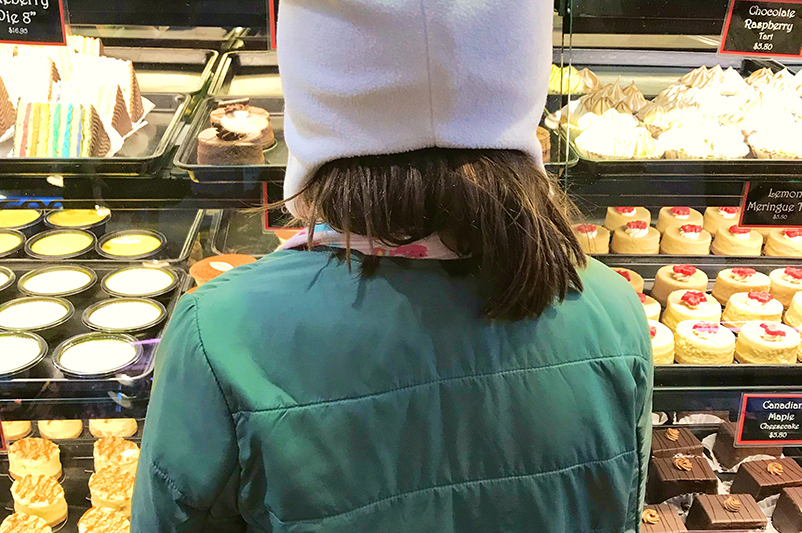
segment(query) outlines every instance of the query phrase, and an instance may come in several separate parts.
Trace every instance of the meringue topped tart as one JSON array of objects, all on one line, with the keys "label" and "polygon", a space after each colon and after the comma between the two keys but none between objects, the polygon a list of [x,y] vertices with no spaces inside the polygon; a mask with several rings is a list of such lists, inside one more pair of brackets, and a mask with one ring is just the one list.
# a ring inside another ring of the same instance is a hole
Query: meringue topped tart
[{"label": "meringue topped tart", "polygon": [[22,513],[15,513],[5,518],[0,526],[0,533],[52,533],[52,530],[46,521],[39,517]]},{"label": "meringue topped tart", "polygon": [[39,438],[24,438],[10,445],[8,452],[9,466],[9,474],[14,479],[18,479],[27,475],[42,475],[59,478],[62,472],[59,447],[55,444],[48,440]]},{"label": "meringue topped tart", "polygon": [[79,437],[83,432],[83,420],[40,420],[38,423],[38,428],[41,435],[48,439],[55,440],[74,439]]},{"label": "meringue topped tart", "polygon": [[60,524],[66,520],[68,512],[68,508],[63,488],[53,477],[41,475],[27,475],[14,481],[12,485],[11,492],[14,502],[14,509],[16,513],[21,513],[41,517],[50,527]]},{"label": "meringue topped tart", "polygon": [[588,255],[603,254],[609,253],[610,232],[604,227],[593,224],[578,224],[573,227],[574,233],[583,251]]},{"label": "meringue topped tart", "polygon": [[736,293],[747,292],[768,292],[771,286],[771,281],[767,275],[757,272],[754,268],[742,267],[721,270],[718,274],[712,292],[712,296],[718,300],[722,305],[726,304],[732,295]]},{"label": "meringue topped tart", "polygon": [[686,320],[700,320],[714,322],[719,322],[721,317],[722,310],[720,304],[714,299],[701,292],[686,290],[679,290],[671,293],[668,298],[666,310],[663,315],[662,322],[673,331],[674,331],[679,323]]},{"label": "meringue topped tart", "polygon": [[745,323],[739,333],[735,349],[735,357],[740,363],[769,365],[776,364],[792,364],[797,362],[798,350],[800,343],[800,335],[796,330],[778,322],[754,321]]},{"label": "meringue topped tart", "polygon": [[39,296],[67,296],[79,293],[91,287],[95,280],[93,273],[86,268],[75,266],[54,266],[32,271],[22,276],[18,284],[20,290],[28,295]]},{"label": "meringue topped tart", "polygon": [[2,429],[7,441],[14,441],[28,436],[32,431],[32,425],[30,421],[2,421]]},{"label": "meringue topped tart", "polygon": [[612,249],[614,253],[625,254],[635,254],[654,255],[659,252],[660,234],[656,229],[647,225],[645,221],[637,220],[628,222],[624,226],[620,227],[614,232],[612,240]]},{"label": "meringue topped tart", "polygon": [[712,236],[699,225],[693,224],[687,224],[678,227],[674,226],[667,228],[663,236],[660,252],[664,254],[679,255],[709,255]]},{"label": "meringue topped tart", "polygon": [[135,475],[136,473],[140,452],[136,443],[124,439],[120,437],[103,437],[94,442],[93,454],[95,471],[99,471],[108,466],[117,466]]},{"label": "meringue topped tart", "polygon": [[706,292],[708,284],[708,276],[702,271],[691,265],[684,264],[668,265],[662,267],[657,271],[653,288],[650,295],[665,307],[669,294],[678,290],[693,290],[702,292]]},{"label": "meringue topped tart", "polygon": [[149,297],[158,296],[168,291],[175,284],[176,278],[175,274],[167,269],[143,267],[131,267],[114,272],[107,276],[102,283],[103,289],[110,294],[115,296],[140,297]]},{"label": "meringue topped tart", "polygon": [[636,272],[632,270],[624,268],[613,268],[612,270],[620,275],[634,288],[637,293],[642,293],[644,288],[644,281],[642,277]]},{"label": "meringue topped tart", "polygon": [[70,303],[62,299],[47,297],[27,297],[9,301],[0,307],[0,328],[12,331],[36,331],[50,328],[66,322],[73,313],[74,309]]},{"label": "meringue topped tart", "polygon": [[711,251],[716,255],[737,256],[760,256],[763,244],[762,236],[757,232],[750,229],[734,225],[727,228],[720,228],[711,247]]},{"label": "meringue topped tart", "polygon": [[674,361],[674,335],[666,326],[653,320],[648,321],[653,351],[654,364],[659,365],[672,364]]},{"label": "meringue topped tart", "polygon": [[131,502],[134,486],[134,474],[117,466],[108,466],[90,476],[89,486],[92,505],[96,507],[104,507],[118,510],[128,518],[131,514]]},{"label": "meringue topped tart", "polygon": [[774,230],[770,231],[766,244],[765,252],[767,256],[798,257],[802,257],[802,229],[784,229],[782,230]]},{"label": "meringue topped tart", "polygon": [[97,438],[110,437],[120,437],[125,438],[130,437],[136,434],[138,429],[138,425],[136,419],[126,418],[115,418],[111,419],[89,419],[89,427],[90,433]]},{"label": "meringue topped tart", "polygon": [[768,292],[761,292],[754,291],[746,293],[735,293],[728,301],[722,316],[722,320],[727,327],[738,328],[747,322],[756,320],[765,321],[779,322],[782,316],[783,308],[782,304],[778,301]]},{"label": "meringue topped tart", "polygon": [[117,510],[109,508],[99,507],[92,507],[82,516],[78,523],[78,533],[130,533],[130,522],[124,514]]},{"label": "meringue topped tart", "polygon": [[610,231],[614,231],[620,227],[625,226],[628,222],[638,220],[645,221],[649,226],[651,223],[651,214],[645,207],[608,207],[606,213],[604,227]]},{"label": "meringue topped tart", "polygon": [[660,233],[664,233],[669,227],[677,227],[688,224],[692,224],[701,225],[703,220],[702,214],[694,209],[682,206],[675,206],[671,207],[664,207],[660,209],[658,221],[656,228]]},{"label": "meringue topped tart", "polygon": [[139,357],[140,353],[131,336],[104,333],[80,334],[62,344],[54,356],[54,362],[62,372],[78,375],[102,375],[118,371],[131,364]]},{"label": "meringue topped tart", "polygon": [[717,234],[718,230],[723,227],[728,228],[738,223],[740,214],[740,207],[709,207],[705,210],[703,222],[703,228],[713,236]]},{"label": "meringue topped tart", "polygon": [[0,376],[6,376],[30,368],[37,363],[44,357],[47,350],[47,345],[42,338],[32,333],[22,332],[0,332],[0,354],[4,354],[0,359]]},{"label": "meringue topped tart", "polygon": [[659,303],[654,299],[642,293],[638,293],[639,298],[643,306],[648,320],[659,321],[661,311],[661,307]]},{"label": "meringue topped tart", "polygon": [[680,364],[729,364],[733,362],[736,340],[735,335],[728,329],[722,326],[716,321],[689,320],[680,322],[677,326],[674,339],[675,343],[675,361]]},{"label": "meringue topped tart", "polygon": [[776,299],[782,303],[785,308],[789,307],[792,299],[797,292],[802,290],[802,268],[790,267],[774,269],[769,276],[771,284],[770,292]]}]

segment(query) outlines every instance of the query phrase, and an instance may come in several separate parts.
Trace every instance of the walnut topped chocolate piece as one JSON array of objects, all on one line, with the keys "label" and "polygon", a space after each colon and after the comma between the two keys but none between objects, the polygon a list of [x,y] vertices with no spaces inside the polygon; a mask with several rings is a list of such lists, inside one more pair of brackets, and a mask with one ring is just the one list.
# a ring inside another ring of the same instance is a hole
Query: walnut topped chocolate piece
[{"label": "walnut topped chocolate piece", "polygon": [[703,451],[703,446],[699,439],[691,432],[686,428],[657,428],[653,430],[651,451],[654,458],[672,457],[678,454],[689,455],[702,455]]},{"label": "walnut topped chocolate piece", "polygon": [[718,480],[706,458],[702,457],[677,457],[675,458],[652,458],[650,465],[647,486],[647,501],[651,503],[661,503],[677,495],[693,493],[702,493],[715,494],[718,490]]},{"label": "walnut topped chocolate piece", "polygon": [[745,462],[741,464],[733,481],[732,492],[752,494],[758,501],[772,495],[780,493],[783,488],[797,486],[802,486],[802,468],[793,458],[780,458],[776,459]]},{"label": "walnut topped chocolate piece", "polygon": [[683,533],[687,531],[678,511],[673,505],[667,504],[662,504],[658,505],[646,505],[642,514],[641,529],[641,533]]},{"label": "walnut topped chocolate piece", "polygon": [[686,522],[686,527],[691,530],[740,530],[763,529],[768,525],[768,519],[750,494],[717,495],[702,494],[696,497],[689,511]]}]

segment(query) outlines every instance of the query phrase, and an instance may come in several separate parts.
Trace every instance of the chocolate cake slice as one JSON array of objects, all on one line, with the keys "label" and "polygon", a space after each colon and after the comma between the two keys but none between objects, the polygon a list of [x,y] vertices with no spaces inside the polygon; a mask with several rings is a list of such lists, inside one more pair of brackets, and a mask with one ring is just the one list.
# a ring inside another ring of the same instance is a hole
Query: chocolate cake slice
[{"label": "chocolate cake slice", "polygon": [[652,456],[656,458],[669,458],[678,454],[687,455],[703,455],[703,446],[699,439],[686,428],[653,429],[651,450]]},{"label": "chocolate cake slice", "polygon": [[692,493],[699,493],[716,494],[718,487],[718,480],[707,460],[703,457],[677,457],[673,458],[652,458],[650,466],[647,484],[647,498],[650,503],[661,503],[677,495]]},{"label": "chocolate cake slice", "polygon": [[737,429],[736,423],[730,422],[723,422],[719,427],[713,450],[714,455],[721,465],[727,468],[731,469],[746,458],[755,455],[768,455],[776,457],[782,455],[783,447],[734,447]]},{"label": "chocolate cake slice", "polygon": [[802,486],[802,468],[793,458],[778,458],[778,459],[755,461],[742,463],[733,481],[732,493],[748,493],[755,497],[758,501],[774,494],[779,494],[784,487]]},{"label": "chocolate cake slice", "polygon": [[802,529],[802,487],[795,487],[783,489],[773,515],[772,520],[773,525],[779,533],[799,533]]},{"label": "chocolate cake slice", "polygon": [[726,530],[739,530],[764,529],[769,521],[752,496],[748,494],[716,495],[705,495],[697,496],[691,507],[686,520],[686,527],[690,530],[713,530],[717,531]]},{"label": "chocolate cake slice", "polygon": [[673,505],[667,504],[662,504],[658,505],[646,505],[642,514],[641,529],[641,533],[679,533],[688,531],[685,526],[677,510]]}]

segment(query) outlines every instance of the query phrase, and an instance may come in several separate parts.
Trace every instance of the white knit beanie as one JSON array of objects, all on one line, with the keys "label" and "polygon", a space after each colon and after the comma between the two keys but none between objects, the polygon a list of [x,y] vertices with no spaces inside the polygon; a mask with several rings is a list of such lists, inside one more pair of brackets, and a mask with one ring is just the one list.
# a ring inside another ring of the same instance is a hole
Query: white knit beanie
[{"label": "white knit beanie", "polygon": [[[354,156],[392,154],[432,147],[459,148],[516,149],[530,153],[540,161],[542,157],[536,133],[545,102],[552,54],[552,0],[281,0],[278,29],[279,64],[285,100],[285,137],[290,152],[284,187],[285,199],[297,193],[323,164],[334,160]],[[291,201],[287,207],[296,215],[303,215],[303,206]]]}]

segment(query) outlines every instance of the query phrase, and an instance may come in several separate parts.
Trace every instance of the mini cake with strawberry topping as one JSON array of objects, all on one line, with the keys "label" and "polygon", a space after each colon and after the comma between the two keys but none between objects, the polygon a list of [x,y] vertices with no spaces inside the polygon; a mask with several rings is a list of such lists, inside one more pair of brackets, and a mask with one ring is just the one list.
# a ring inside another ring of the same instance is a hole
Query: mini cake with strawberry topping
[{"label": "mini cake with strawberry topping", "polygon": [[674,332],[680,322],[688,320],[700,320],[714,322],[720,321],[722,311],[721,306],[716,300],[702,292],[687,290],[679,290],[671,293],[668,298],[666,309],[663,315],[662,322]]},{"label": "mini cake with strawberry topping", "polygon": [[712,295],[715,298],[724,306],[732,295],[736,293],[757,291],[755,292],[766,292],[770,290],[771,282],[769,276],[757,272],[754,268],[740,267],[721,270],[718,274],[713,288]]},{"label": "mini cake with strawberry topping", "polygon": [[689,207],[675,206],[673,207],[664,207],[660,209],[656,228],[660,233],[664,233],[670,227],[679,227],[686,224],[703,225],[703,218],[701,213]]},{"label": "mini cake with strawberry topping", "polygon": [[648,320],[659,321],[661,311],[661,307],[659,303],[654,299],[642,293],[638,293],[639,298],[644,308],[646,314]]},{"label": "mini cake with strawberry topping", "polygon": [[654,365],[672,364],[674,361],[674,335],[666,326],[656,321],[650,320],[648,322],[652,342]]},{"label": "mini cake with strawberry topping", "polygon": [[573,227],[574,233],[582,249],[585,253],[590,255],[601,254],[609,254],[610,231],[603,227],[593,224],[578,224]]},{"label": "mini cake with strawberry topping", "polygon": [[710,233],[704,230],[701,225],[689,224],[676,227],[669,227],[663,235],[660,252],[664,254],[679,255],[708,255],[710,251],[710,247],[712,239]]},{"label": "mini cake with strawberry topping", "polygon": [[613,252],[621,254],[636,254],[653,255],[659,253],[660,238],[660,234],[656,229],[651,227],[644,221],[637,220],[629,222],[615,230],[612,239],[612,248]]},{"label": "mini cake with strawberry topping", "polygon": [[734,225],[728,228],[720,228],[711,247],[711,251],[716,255],[735,256],[760,256],[763,244],[762,236],[759,233],[748,228]]},{"label": "mini cake with strawberry topping", "polygon": [[[795,294],[785,315],[783,320],[785,324],[795,328],[802,326],[802,292],[800,292]],[[801,351],[799,355],[802,355]]]},{"label": "mini cake with strawberry topping", "polygon": [[740,328],[744,323],[757,320],[779,322],[782,318],[783,308],[782,304],[773,297],[770,293],[761,291],[754,291],[746,293],[736,293],[729,299],[722,315],[722,320],[727,327]]},{"label": "mini cake with strawberry topping", "polygon": [[642,277],[636,272],[632,270],[624,268],[619,268],[617,267],[612,269],[628,281],[637,293],[642,293],[644,288],[644,281]]},{"label": "mini cake with strawberry topping", "polygon": [[680,265],[667,265],[662,267],[657,271],[653,288],[650,295],[665,307],[669,294],[678,290],[693,290],[706,292],[708,284],[708,276],[702,271],[691,265],[682,264]]},{"label": "mini cake with strawberry topping", "polygon": [[608,207],[604,224],[605,228],[612,232],[632,221],[645,221],[648,227],[651,223],[651,213],[643,207]]},{"label": "mini cake with strawberry topping", "polygon": [[729,364],[733,362],[736,343],[735,335],[728,329],[722,326],[716,321],[701,321],[691,320],[678,323],[675,333],[675,361],[680,364]]},{"label": "mini cake with strawberry topping", "polygon": [[800,334],[795,330],[783,324],[776,322],[752,321],[743,325],[737,339],[735,351],[735,357],[740,363],[770,365],[775,364],[791,364],[796,363],[798,350],[800,343]]},{"label": "mini cake with strawberry topping", "polygon": [[802,291],[802,268],[790,267],[774,269],[769,276],[771,284],[770,290],[771,294],[787,308],[790,306],[792,299],[797,292]]},{"label": "mini cake with strawberry topping", "polygon": [[768,256],[797,257],[802,257],[802,230],[798,229],[777,229],[769,232],[768,238],[766,242],[765,253]]},{"label": "mini cake with strawberry topping", "polygon": [[708,207],[704,212],[703,228],[711,234],[711,236],[715,236],[721,227],[727,228],[738,223],[740,212],[740,208],[736,207]]}]

